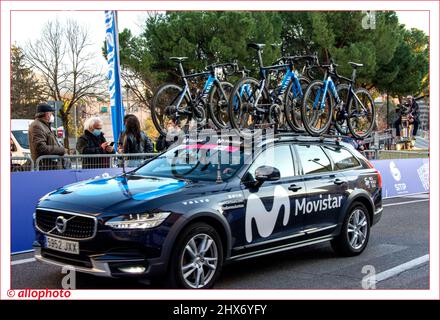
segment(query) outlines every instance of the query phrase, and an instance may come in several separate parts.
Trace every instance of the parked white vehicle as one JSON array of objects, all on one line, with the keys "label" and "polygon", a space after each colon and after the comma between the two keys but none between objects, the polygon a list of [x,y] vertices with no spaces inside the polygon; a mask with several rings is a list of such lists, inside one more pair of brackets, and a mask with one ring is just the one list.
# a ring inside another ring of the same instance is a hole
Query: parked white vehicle
[{"label": "parked white vehicle", "polygon": [[34,120],[30,119],[11,119],[11,151],[12,157],[22,157],[26,156],[30,157],[29,140],[28,130],[30,123]]},{"label": "parked white vehicle", "polygon": [[[11,126],[10,149],[12,157],[24,157],[31,158],[30,150],[29,145],[29,139],[28,130],[30,123],[34,120],[30,119],[11,119]],[[11,171],[21,171],[23,165],[27,165],[27,161],[23,159],[18,160],[11,160]]]}]

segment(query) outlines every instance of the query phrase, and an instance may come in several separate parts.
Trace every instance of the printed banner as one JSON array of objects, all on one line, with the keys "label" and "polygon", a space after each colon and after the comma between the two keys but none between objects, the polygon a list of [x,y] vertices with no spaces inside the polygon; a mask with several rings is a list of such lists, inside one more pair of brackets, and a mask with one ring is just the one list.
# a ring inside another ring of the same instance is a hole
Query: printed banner
[{"label": "printed banner", "polygon": [[383,184],[383,198],[395,197],[396,196],[426,192],[429,192],[429,161],[428,157],[423,159],[404,159],[382,160],[371,161],[376,169],[381,173]]},{"label": "printed banner", "polygon": [[38,200],[46,194],[63,186],[87,179],[98,177],[115,176],[123,171],[119,168],[107,169],[71,170],[38,171],[30,172],[21,172],[11,173],[11,250],[13,253],[32,249],[32,244],[35,237],[35,232],[33,226],[33,215]]},{"label": "printed banner", "polygon": [[118,40],[117,17],[116,11],[105,11],[106,36],[108,71],[110,102],[110,107],[112,116],[113,136],[115,142],[115,146],[117,146],[119,135],[124,128],[123,117],[124,119],[124,111],[122,99],[120,75],[119,47]]}]

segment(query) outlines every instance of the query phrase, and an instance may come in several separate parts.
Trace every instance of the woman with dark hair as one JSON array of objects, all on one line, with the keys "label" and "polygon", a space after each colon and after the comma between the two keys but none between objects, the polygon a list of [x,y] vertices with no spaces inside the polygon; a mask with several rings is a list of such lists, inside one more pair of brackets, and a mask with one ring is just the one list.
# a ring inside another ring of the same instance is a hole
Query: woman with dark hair
[{"label": "woman with dark hair", "polygon": [[[125,133],[125,130],[121,132],[118,139],[118,148],[117,148],[119,153],[123,153],[123,145]],[[123,120],[124,126],[125,128],[127,124],[127,119],[131,117],[137,117],[133,114],[128,114],[126,115],[125,115]]]},{"label": "woman with dark hair", "polygon": [[[152,141],[147,136],[140,128],[140,122],[136,116],[132,115],[126,119],[126,125],[125,132],[123,136],[122,146],[122,150],[124,154],[135,153],[150,153],[154,152],[154,147]],[[133,158],[129,160],[128,167],[134,167],[140,165],[141,159],[137,158]]]}]

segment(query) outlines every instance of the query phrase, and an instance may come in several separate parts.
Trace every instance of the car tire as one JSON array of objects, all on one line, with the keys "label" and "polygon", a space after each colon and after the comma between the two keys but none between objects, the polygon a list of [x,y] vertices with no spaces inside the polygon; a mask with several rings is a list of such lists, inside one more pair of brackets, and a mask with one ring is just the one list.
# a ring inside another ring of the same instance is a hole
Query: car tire
[{"label": "car tire", "polygon": [[167,286],[174,288],[205,289],[212,288],[221,271],[223,263],[223,246],[219,235],[215,228],[205,223],[193,223],[184,230],[177,240],[171,256],[169,271],[167,279]]},{"label": "car tire", "polygon": [[347,212],[340,234],[336,238],[331,241],[332,248],[338,255],[345,256],[355,256],[361,254],[367,246],[369,238],[371,225],[369,213],[365,205],[359,202],[356,202],[352,204]]}]

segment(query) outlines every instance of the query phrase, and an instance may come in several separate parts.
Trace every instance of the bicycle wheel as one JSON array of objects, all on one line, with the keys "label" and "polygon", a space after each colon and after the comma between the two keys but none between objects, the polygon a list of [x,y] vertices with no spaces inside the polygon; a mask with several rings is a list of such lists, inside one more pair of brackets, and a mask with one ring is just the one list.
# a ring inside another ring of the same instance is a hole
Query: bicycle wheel
[{"label": "bicycle wheel", "polygon": [[333,107],[333,99],[329,91],[327,91],[323,106],[320,105],[323,100],[324,83],[320,80],[316,80],[311,82],[306,91],[301,109],[301,118],[305,129],[311,136],[318,136],[327,132],[330,127]]},{"label": "bicycle wheel", "polygon": [[191,112],[188,112],[190,100],[186,93],[178,109],[176,105],[182,93],[182,87],[174,84],[164,84],[159,87],[153,97],[151,108],[151,115],[153,123],[161,135],[166,135],[167,131],[167,125],[170,120],[174,121],[182,128],[189,125]]},{"label": "bicycle wheel", "polygon": [[213,88],[210,93],[208,103],[208,110],[209,116],[212,121],[217,128],[218,129],[223,129],[228,128],[229,124],[228,106],[230,93],[232,92],[233,86],[230,82],[221,82],[220,84],[226,96],[224,96],[217,86],[213,86]]},{"label": "bicycle wheel", "polygon": [[302,96],[300,96],[297,88],[295,80],[291,81],[286,91],[285,95],[284,104],[284,108],[287,122],[291,129],[296,132],[301,133],[305,131],[301,118],[301,111],[302,101],[305,93],[310,83],[309,79],[304,77],[300,77],[299,81],[301,88]]},{"label": "bicycle wheel", "polygon": [[254,103],[263,104],[268,101],[268,94],[264,88],[260,97],[258,99],[260,83],[255,78],[245,77],[238,81],[235,85],[231,93],[228,108],[229,120],[232,127],[234,129],[240,134],[242,129],[246,129],[253,130],[264,124],[269,124],[269,112],[265,113],[262,113],[254,109]]},{"label": "bicycle wheel", "polygon": [[367,90],[363,88],[359,88],[359,89],[355,91],[355,94],[352,98],[348,106],[348,124],[350,131],[354,137],[358,139],[362,139],[366,137],[370,134],[374,127],[375,123],[375,114],[374,101],[373,99]]},{"label": "bicycle wheel", "polygon": [[342,135],[348,135],[349,131],[348,123],[347,118],[347,109],[346,102],[348,101],[349,87],[347,84],[341,84],[337,86],[337,92],[339,97],[343,104],[342,107],[336,105],[333,112],[333,119],[336,130]]}]

